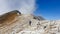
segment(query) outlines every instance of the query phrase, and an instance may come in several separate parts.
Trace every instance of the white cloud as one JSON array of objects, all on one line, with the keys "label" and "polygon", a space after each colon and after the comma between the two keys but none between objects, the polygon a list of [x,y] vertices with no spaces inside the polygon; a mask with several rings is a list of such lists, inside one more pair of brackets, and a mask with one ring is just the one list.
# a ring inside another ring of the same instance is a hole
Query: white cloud
[{"label": "white cloud", "polygon": [[28,14],[33,13],[33,12],[35,9],[35,0],[0,0],[0,14],[1,14],[14,10],[18,10],[22,13],[24,14]]},{"label": "white cloud", "polygon": [[4,13],[5,13],[5,11],[9,10],[7,9],[8,7],[5,0],[0,0],[0,15]]},{"label": "white cloud", "polygon": [[33,12],[35,9],[35,0],[27,0],[29,1],[26,0],[22,2],[22,7],[21,5],[20,11],[25,14],[25,13],[30,14],[28,13],[33,13]]}]

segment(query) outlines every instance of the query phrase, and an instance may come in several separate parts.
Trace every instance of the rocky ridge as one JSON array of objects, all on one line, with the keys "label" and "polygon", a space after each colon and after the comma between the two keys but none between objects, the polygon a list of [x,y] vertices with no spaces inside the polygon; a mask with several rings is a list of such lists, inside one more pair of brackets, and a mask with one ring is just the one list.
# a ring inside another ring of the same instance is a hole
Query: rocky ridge
[{"label": "rocky ridge", "polygon": [[46,20],[42,17],[38,16],[40,17],[35,16],[31,14],[22,14],[18,11],[12,11],[10,12],[9,12],[5,14],[0,16],[0,34],[60,34],[60,20]]}]

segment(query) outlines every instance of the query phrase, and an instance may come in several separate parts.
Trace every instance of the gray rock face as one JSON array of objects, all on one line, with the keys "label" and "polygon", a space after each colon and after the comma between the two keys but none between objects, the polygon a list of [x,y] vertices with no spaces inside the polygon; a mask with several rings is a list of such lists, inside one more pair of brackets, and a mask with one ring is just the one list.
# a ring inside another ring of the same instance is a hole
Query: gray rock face
[{"label": "gray rock face", "polygon": [[41,21],[42,20],[46,20],[41,16],[33,16],[33,19],[36,19]]},{"label": "gray rock face", "polygon": [[12,11],[7,13],[17,13],[21,14],[22,13],[17,10]]}]

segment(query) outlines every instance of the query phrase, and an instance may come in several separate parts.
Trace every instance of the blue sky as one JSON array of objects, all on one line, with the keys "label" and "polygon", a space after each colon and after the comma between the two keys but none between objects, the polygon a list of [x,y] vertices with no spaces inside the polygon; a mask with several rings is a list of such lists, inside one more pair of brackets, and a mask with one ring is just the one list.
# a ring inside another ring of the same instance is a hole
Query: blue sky
[{"label": "blue sky", "polygon": [[[32,13],[33,13],[34,9],[35,11],[34,14],[36,15],[40,15],[46,19],[51,20],[59,20],[60,18],[60,0],[36,0],[36,5],[37,9],[35,10],[35,0],[0,0],[0,15],[10,11],[18,9],[16,10],[20,10],[20,12],[24,14],[25,13],[29,13],[27,14]],[[27,9],[28,9],[28,10],[27,11]]]},{"label": "blue sky", "polygon": [[60,18],[60,0],[36,0],[36,4],[37,8],[35,12],[34,11],[35,15],[40,15],[46,19],[51,20],[59,20]]}]

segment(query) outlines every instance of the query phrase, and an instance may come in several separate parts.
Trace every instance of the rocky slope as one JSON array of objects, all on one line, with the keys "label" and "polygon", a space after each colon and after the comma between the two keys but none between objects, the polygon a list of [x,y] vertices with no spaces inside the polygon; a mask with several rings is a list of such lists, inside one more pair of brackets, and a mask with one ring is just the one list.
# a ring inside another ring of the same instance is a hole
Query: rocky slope
[{"label": "rocky slope", "polygon": [[47,21],[49,20],[46,20],[40,16],[38,17],[31,14],[27,14],[26,16],[26,14],[22,14],[18,11],[14,10],[16,11],[12,11],[0,16],[0,34],[60,34],[60,20],[54,20],[56,21],[51,20]]}]

